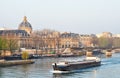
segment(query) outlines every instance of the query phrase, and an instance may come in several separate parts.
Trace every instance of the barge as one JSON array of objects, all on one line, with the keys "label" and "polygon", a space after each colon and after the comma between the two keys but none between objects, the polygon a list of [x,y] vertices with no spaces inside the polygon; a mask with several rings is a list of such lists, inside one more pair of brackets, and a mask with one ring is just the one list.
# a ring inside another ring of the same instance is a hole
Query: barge
[{"label": "barge", "polygon": [[80,70],[80,69],[92,67],[99,66],[101,65],[101,61],[100,58],[96,57],[85,57],[87,58],[82,61],[69,61],[71,62],[67,61],[62,61],[57,63],[53,63],[52,65],[53,67],[53,71],[54,69],[53,73],[68,73],[74,70]]},{"label": "barge", "polygon": [[33,60],[16,60],[10,61],[0,60],[0,67],[1,67],[14,66],[19,65],[32,64],[36,62]]}]

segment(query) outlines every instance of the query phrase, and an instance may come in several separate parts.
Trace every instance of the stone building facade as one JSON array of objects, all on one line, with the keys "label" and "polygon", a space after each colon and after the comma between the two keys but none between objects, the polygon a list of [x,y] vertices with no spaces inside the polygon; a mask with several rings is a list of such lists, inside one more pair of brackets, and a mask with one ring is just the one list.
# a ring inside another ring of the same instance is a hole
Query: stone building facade
[{"label": "stone building facade", "polygon": [[94,35],[81,34],[79,37],[81,38],[79,38],[81,43],[82,47],[93,47],[94,46],[93,41],[94,38],[95,40],[96,36]]},{"label": "stone building facade", "polygon": [[9,29],[6,30],[2,29],[4,30],[0,30],[0,37],[1,37],[4,38],[2,37],[9,39],[15,39],[19,42],[18,43],[19,48],[32,48],[32,44],[31,46],[32,42],[32,38],[31,35],[32,31],[32,27],[30,23],[27,21],[27,17],[25,16],[22,23],[21,22],[18,28],[19,29],[16,29],[12,30],[14,29],[10,30],[12,29],[7,30]]},{"label": "stone building facade", "polygon": [[62,33],[60,36],[60,48],[79,48],[80,46],[79,34],[71,33],[64,32],[66,33]]}]

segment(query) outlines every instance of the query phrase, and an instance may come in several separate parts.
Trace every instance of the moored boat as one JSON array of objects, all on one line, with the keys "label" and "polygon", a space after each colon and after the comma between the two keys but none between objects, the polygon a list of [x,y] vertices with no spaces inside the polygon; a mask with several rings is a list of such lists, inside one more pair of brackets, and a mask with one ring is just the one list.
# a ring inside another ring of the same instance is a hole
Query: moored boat
[{"label": "moored boat", "polygon": [[69,61],[71,62],[67,61],[64,61],[56,63],[54,63],[52,64],[54,72],[53,70],[53,73],[66,73],[70,72],[74,70],[79,70],[79,69],[92,67],[99,66],[101,65],[101,61],[100,58],[96,57],[85,57],[87,58],[82,61]]},{"label": "moored boat", "polygon": [[33,60],[14,60],[12,61],[0,60],[0,67],[1,67],[14,66],[19,65],[32,64],[36,62]]}]

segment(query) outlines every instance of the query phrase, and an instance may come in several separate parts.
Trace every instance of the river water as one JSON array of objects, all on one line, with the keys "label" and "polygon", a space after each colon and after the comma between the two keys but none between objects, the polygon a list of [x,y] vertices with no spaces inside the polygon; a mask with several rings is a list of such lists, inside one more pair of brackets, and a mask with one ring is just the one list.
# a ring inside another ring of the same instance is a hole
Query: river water
[{"label": "river water", "polygon": [[56,62],[62,60],[80,60],[84,58],[85,57],[74,57],[58,58],[47,58],[35,59],[35,64],[23,65],[16,66],[6,67],[1,67],[0,70],[0,78],[120,78],[120,53],[116,53],[112,55],[113,56],[108,58],[104,56],[105,55],[100,56],[102,61],[102,65],[98,67],[95,67],[83,69],[76,72],[74,72],[66,74],[52,74],[52,65],[50,65],[54,62]]}]

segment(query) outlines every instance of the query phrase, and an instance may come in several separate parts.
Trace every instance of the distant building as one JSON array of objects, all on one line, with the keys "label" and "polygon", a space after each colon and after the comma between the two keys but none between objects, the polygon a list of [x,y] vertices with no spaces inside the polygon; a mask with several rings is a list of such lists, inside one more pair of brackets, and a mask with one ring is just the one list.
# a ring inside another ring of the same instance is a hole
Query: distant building
[{"label": "distant building", "polygon": [[[35,31],[33,32],[34,36],[36,36],[35,39],[37,39],[35,43],[37,44],[37,48],[43,50],[44,52],[50,52],[50,51],[53,51],[56,50],[60,46],[60,38],[59,37],[60,37],[60,32],[54,31],[54,30],[44,29],[44,30],[41,30],[41,31],[39,30],[39,31]],[[38,38],[38,39],[37,38]]]},{"label": "distant building", "polygon": [[18,42],[19,49],[20,48],[31,48],[32,47],[31,43],[30,43],[32,39],[31,39],[30,35],[32,31],[32,27],[30,23],[26,21],[28,20],[27,19],[26,16],[25,16],[22,23],[21,22],[18,29],[13,29],[15,30],[11,29],[1,29],[0,32],[0,36],[2,37],[14,39],[15,37]]},{"label": "distant building", "polygon": [[80,34],[79,37],[81,38],[79,38],[81,43],[83,47],[89,47],[93,46],[92,41],[93,36],[91,35],[84,34]]},{"label": "distant building", "polygon": [[113,46],[111,47],[116,48],[120,48],[120,34],[114,34],[112,38],[113,42],[112,40],[113,43]]},{"label": "distant building", "polygon": [[3,27],[1,28],[0,29],[1,30],[9,30],[7,28]]},{"label": "distant building", "polygon": [[112,33],[110,32],[104,32],[100,34],[96,34],[96,35],[99,39],[99,37],[104,37],[111,38],[112,37]]},{"label": "distant building", "polygon": [[114,33],[113,38],[115,37],[120,38],[120,34],[115,34]]},{"label": "distant building", "polygon": [[60,47],[63,48],[75,48],[73,47],[77,48],[81,48],[80,47],[79,34],[71,33],[70,33],[65,32],[64,34],[63,32],[60,36]]}]

